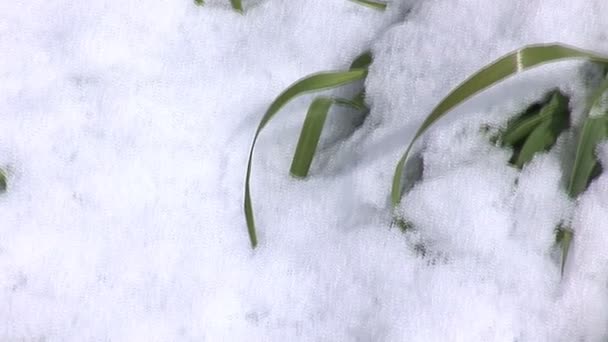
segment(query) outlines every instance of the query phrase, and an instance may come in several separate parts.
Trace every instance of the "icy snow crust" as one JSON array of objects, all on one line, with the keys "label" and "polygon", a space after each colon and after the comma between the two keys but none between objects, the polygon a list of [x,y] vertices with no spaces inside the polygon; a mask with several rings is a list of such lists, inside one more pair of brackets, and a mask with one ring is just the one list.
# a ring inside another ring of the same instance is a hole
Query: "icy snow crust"
[{"label": "icy snow crust", "polygon": [[[523,44],[557,41],[608,53],[608,2],[601,0],[393,1],[383,13],[342,0],[247,1],[244,17],[231,11],[227,1],[208,1],[204,8],[187,1],[14,1],[0,2],[0,165],[9,171],[9,191],[0,197],[0,340],[91,341],[597,341],[608,339],[608,177],[601,176],[576,204],[568,201],[564,191],[568,147],[575,136],[565,134],[552,152],[536,157],[521,173],[508,166],[509,151],[493,146],[481,126],[501,127],[520,110],[556,86],[570,94],[575,124],[581,121],[587,88],[583,62],[567,62],[544,67],[505,82],[459,107],[426,136],[417,149],[424,161],[423,179],[406,195],[398,211],[415,226],[407,235],[390,226],[389,188],[394,166],[417,126],[442,96],[477,69]],[[242,210],[243,180],[248,149],[255,127],[269,103],[290,83],[314,71],[344,69],[355,56],[371,46],[376,57],[366,83],[371,113],[358,129],[344,112],[332,115],[308,181],[293,180],[287,171],[310,95],[293,102],[263,132],[255,154],[252,193],[261,244],[255,252],[250,249]],[[553,242],[553,229],[560,220],[570,218],[576,232],[566,273],[561,281]],[[608,163],[608,144],[598,149],[603,161]]]}]

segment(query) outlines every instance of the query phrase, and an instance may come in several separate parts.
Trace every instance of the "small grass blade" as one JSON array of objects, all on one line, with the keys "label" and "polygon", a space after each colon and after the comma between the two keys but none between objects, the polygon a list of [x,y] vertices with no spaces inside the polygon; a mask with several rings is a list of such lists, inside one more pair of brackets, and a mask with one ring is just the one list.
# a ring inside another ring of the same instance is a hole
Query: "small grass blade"
[{"label": "small grass blade", "polygon": [[199,6],[203,6],[205,4],[204,0],[194,0],[194,3]]},{"label": "small grass blade", "polygon": [[399,204],[402,194],[402,180],[403,169],[412,147],[417,140],[428,128],[445,115],[452,109],[471,97],[505,79],[513,75],[542,64],[575,58],[582,58],[602,63],[608,63],[608,57],[597,54],[593,52],[555,43],[555,44],[525,46],[504,56],[477,72],[453,90],[436,106],[419,127],[408,147],[397,164],[392,182],[391,195],[391,201],[394,208]]},{"label": "small grass blade", "polygon": [[593,100],[589,115],[585,120],[579,138],[573,167],[568,186],[568,193],[571,198],[575,198],[586,189],[598,165],[599,165],[595,154],[595,150],[598,143],[608,137],[608,108],[606,103],[608,92],[608,77],[598,89]]},{"label": "small grass blade", "polygon": [[327,115],[331,106],[334,101],[330,98],[324,97],[317,97],[311,104],[304,122],[291,166],[290,173],[295,176],[303,178],[307,176],[314,156]]},{"label": "small grass blade", "polygon": [[275,99],[263,116],[254,135],[249,154],[245,181],[244,210],[247,224],[248,232],[252,248],[257,247],[257,238],[250,192],[250,178],[254,148],[258,137],[261,131],[266,125],[279,111],[283,106],[296,97],[303,94],[340,86],[362,79],[367,75],[367,69],[354,69],[349,71],[329,72],[324,72],[311,75],[298,81],[289,87]]},{"label": "small grass blade", "polygon": [[523,141],[543,120],[543,118],[540,111],[537,111],[529,116],[518,120],[508,127],[502,135],[501,142],[503,146],[513,146]]},{"label": "small grass blade", "polygon": [[367,51],[356,57],[354,61],[350,65],[349,69],[353,69],[368,68],[371,63],[372,63],[373,59],[372,55],[370,51]]},{"label": "small grass blade", "polygon": [[565,227],[561,226],[558,228],[556,240],[559,245],[560,243],[562,253],[561,258],[561,275],[563,276],[564,271],[570,245],[573,237],[573,233],[571,229]]},{"label": "small grass blade", "polygon": [[526,139],[519,152],[513,160],[514,165],[521,169],[527,163],[532,160],[536,154],[547,150],[556,142],[557,138],[569,125],[568,98],[556,91],[552,96],[550,102],[543,106],[538,116],[543,121],[535,127]]},{"label": "small grass blade", "polygon": [[234,10],[242,14],[243,12],[242,1],[240,0],[230,0],[232,7]]},{"label": "small grass blade", "polygon": [[7,188],[7,183],[6,176],[3,170],[1,168],[0,170],[0,193],[5,192]]},{"label": "small grass blade", "polygon": [[317,148],[327,115],[332,105],[338,105],[350,107],[357,110],[361,110],[367,107],[361,106],[356,100],[350,100],[342,98],[317,97],[311,104],[307,113],[300,135],[291,165],[290,172],[294,177],[304,178],[308,176],[308,173]]},{"label": "small grass blade", "polygon": [[359,4],[365,6],[379,10],[385,10],[387,6],[387,4],[382,2],[379,2],[367,0],[349,0],[351,1]]}]

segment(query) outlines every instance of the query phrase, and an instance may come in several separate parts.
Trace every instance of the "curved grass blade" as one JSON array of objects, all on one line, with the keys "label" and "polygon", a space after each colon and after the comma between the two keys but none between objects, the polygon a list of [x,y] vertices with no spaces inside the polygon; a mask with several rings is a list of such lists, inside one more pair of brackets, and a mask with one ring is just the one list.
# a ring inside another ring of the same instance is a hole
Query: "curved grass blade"
[{"label": "curved grass blade", "polygon": [[232,7],[234,10],[242,14],[243,12],[242,1],[240,0],[230,0]]},{"label": "curved grass blade", "polygon": [[351,1],[359,4],[365,6],[379,10],[385,10],[387,6],[387,4],[382,2],[379,2],[367,0],[349,0]]},{"label": "curved grass blade", "polygon": [[502,145],[513,146],[517,144],[527,137],[543,120],[545,118],[539,114],[542,112],[538,111],[529,116],[518,120],[511,125],[507,129],[503,134],[501,139]]},{"label": "curved grass blade", "polygon": [[582,58],[601,63],[608,63],[608,57],[589,51],[556,43],[554,44],[525,46],[504,56],[477,72],[449,93],[430,113],[418,129],[403,155],[397,164],[392,182],[391,195],[391,201],[394,208],[399,204],[402,194],[402,180],[403,169],[412,147],[417,140],[428,128],[445,115],[452,109],[471,97],[505,79],[513,75],[542,64],[575,58]]},{"label": "curved grass blade", "polygon": [[253,248],[257,247],[257,238],[250,192],[250,179],[252,164],[253,151],[258,137],[261,131],[266,125],[278,112],[283,106],[296,97],[303,94],[340,86],[362,79],[367,75],[367,69],[352,69],[354,70],[335,72],[325,72],[311,75],[298,81],[289,87],[274,100],[265,113],[256,130],[249,152],[245,182],[244,207],[245,214],[250,241]]},{"label": "curved grass blade", "polygon": [[350,107],[359,110],[366,108],[357,102],[341,98],[317,97],[311,104],[307,113],[300,135],[291,165],[290,172],[294,177],[304,178],[308,176],[308,173],[317,148],[327,115],[332,105],[338,105]]}]

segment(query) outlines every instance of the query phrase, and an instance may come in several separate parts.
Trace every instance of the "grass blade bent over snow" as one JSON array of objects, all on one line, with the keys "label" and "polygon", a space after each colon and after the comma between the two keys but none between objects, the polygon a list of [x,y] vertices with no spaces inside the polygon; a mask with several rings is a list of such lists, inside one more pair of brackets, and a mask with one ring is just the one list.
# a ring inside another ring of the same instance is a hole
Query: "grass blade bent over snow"
[{"label": "grass blade bent over snow", "polygon": [[257,247],[257,238],[250,192],[250,181],[253,153],[257,139],[261,131],[266,125],[279,111],[283,106],[296,97],[303,94],[340,86],[363,79],[367,74],[367,69],[360,68],[347,71],[333,72],[324,72],[312,75],[298,81],[289,87],[274,100],[262,118],[254,135],[249,154],[245,182],[244,207],[245,214],[250,241],[253,248]]},{"label": "grass blade bent over snow", "polygon": [[409,145],[397,164],[393,178],[391,192],[391,201],[394,208],[398,205],[402,196],[402,186],[401,181],[404,167],[410,151],[417,140],[428,128],[445,115],[452,109],[476,94],[515,74],[542,64],[574,58],[583,58],[602,63],[608,63],[608,57],[589,51],[556,43],[554,44],[525,46],[504,56],[477,72],[449,93],[431,112],[426,118],[416,132]]}]

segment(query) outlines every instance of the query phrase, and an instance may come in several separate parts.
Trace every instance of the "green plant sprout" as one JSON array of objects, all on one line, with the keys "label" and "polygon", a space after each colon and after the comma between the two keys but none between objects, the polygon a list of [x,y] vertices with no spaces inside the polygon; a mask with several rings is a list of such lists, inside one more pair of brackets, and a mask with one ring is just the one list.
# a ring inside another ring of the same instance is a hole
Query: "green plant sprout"
[{"label": "green plant sprout", "polygon": [[[332,71],[322,72],[310,75],[296,82],[289,87],[274,100],[262,118],[254,135],[249,154],[245,182],[244,209],[249,237],[252,248],[257,247],[257,236],[250,192],[250,181],[253,153],[257,139],[261,131],[272,118],[279,112],[281,108],[293,99],[304,94],[335,88],[358,81],[364,80],[367,75],[369,64],[373,61],[370,52],[365,52],[354,60],[347,71]],[[291,174],[297,177],[306,177],[308,173],[329,109],[333,104],[351,107],[357,109],[366,109],[363,100],[364,94],[361,92],[352,99],[321,97],[314,100],[310,106],[304,122],[291,167]]]},{"label": "green plant sprout", "polygon": [[[576,58],[589,60],[604,65],[608,64],[608,57],[589,51],[561,44],[555,43],[544,45],[528,45],[508,54],[480,70],[449,93],[429,114],[417,131],[402,157],[397,164],[391,188],[391,200],[394,209],[399,205],[402,195],[402,175],[411,150],[414,144],[426,130],[455,107],[476,94],[513,75],[542,64]],[[577,147],[575,161],[567,192],[571,198],[576,199],[587,186],[597,171],[598,164],[594,151],[598,142],[608,137],[608,117],[606,105],[606,89],[608,89],[608,84],[606,80],[595,94],[588,117],[583,126]],[[535,153],[550,147],[551,143],[567,125],[567,120],[563,119],[563,115],[555,115],[560,107],[565,109],[564,100],[560,100],[555,93],[549,103],[553,102],[554,109],[550,110],[555,114],[549,115],[549,109],[543,114],[544,107],[539,114],[533,114],[525,119],[534,121],[520,122],[514,125],[512,131],[502,139],[513,139],[527,137],[526,141],[519,154],[524,153],[523,149],[530,140],[530,147],[525,150],[525,155],[514,159],[515,166],[522,167]],[[556,241],[561,245],[562,253],[561,268],[563,272],[573,231],[563,223],[557,228]],[[399,219],[395,214],[395,220]]]}]

